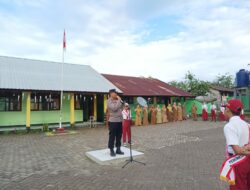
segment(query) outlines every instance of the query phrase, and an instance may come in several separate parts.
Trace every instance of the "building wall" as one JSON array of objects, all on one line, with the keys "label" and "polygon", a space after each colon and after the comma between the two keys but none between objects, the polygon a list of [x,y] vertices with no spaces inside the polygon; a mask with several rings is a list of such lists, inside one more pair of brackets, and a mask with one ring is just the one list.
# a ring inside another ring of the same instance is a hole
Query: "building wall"
[{"label": "building wall", "polygon": [[[22,111],[18,111],[12,112],[13,111],[5,112],[0,112],[0,126],[7,126],[20,125],[25,126],[26,124],[26,105],[27,93],[23,93],[22,102]],[[59,109],[58,111],[31,111],[31,125],[38,124],[40,124],[59,123],[60,113]],[[63,112],[62,110],[63,118],[63,122],[69,123],[70,119],[70,101],[68,98],[68,94],[66,93],[64,94],[63,105]],[[75,110],[75,122],[82,122],[83,120],[83,111],[81,110]]]},{"label": "building wall", "polygon": [[246,111],[250,111],[250,88],[242,88],[240,89],[235,89],[237,90],[237,94],[236,98],[241,100],[243,103],[245,112]]},{"label": "building wall", "polygon": [[25,125],[26,123],[26,99],[23,98],[22,101],[22,111],[14,111],[4,112],[0,112],[0,126],[18,125]]},{"label": "building wall", "polygon": [[218,104],[222,104],[221,103],[222,98],[220,92],[218,90],[210,89],[210,91],[212,94],[217,100]]}]

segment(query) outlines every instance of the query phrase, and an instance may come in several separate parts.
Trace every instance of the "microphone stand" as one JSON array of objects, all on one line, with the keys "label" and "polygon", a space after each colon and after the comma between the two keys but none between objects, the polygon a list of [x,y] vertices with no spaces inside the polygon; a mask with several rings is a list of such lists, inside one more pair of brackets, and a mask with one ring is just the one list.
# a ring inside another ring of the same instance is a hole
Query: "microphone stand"
[{"label": "microphone stand", "polygon": [[140,164],[145,165],[147,164],[139,161],[134,160],[132,153],[132,134],[131,125],[128,127],[130,127],[131,135],[130,143],[128,144],[130,144],[129,149],[130,147],[130,158],[129,159],[124,162],[126,162],[122,167],[122,169],[126,167],[129,163],[133,163],[134,162]]}]

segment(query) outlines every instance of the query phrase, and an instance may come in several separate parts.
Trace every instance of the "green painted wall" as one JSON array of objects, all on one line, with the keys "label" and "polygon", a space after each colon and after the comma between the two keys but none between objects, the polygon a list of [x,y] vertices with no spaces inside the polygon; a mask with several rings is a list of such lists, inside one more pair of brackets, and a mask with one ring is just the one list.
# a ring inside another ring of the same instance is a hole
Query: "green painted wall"
[{"label": "green painted wall", "polygon": [[22,111],[18,111],[4,112],[0,112],[0,126],[18,125],[25,125],[26,121],[26,95],[25,98],[22,98]]},{"label": "green painted wall", "polygon": [[244,106],[243,108],[244,110],[248,110],[249,109],[248,104],[249,106],[249,97],[245,96],[244,96],[239,97],[238,95],[237,99],[241,100]]},{"label": "green painted wall", "polygon": [[[0,112],[0,126],[4,126],[19,125],[25,126],[26,124],[26,101],[27,95],[25,92],[22,98],[22,111],[18,112]],[[59,121],[60,111],[31,111],[31,125],[37,124],[54,123],[59,123]],[[64,94],[63,105],[63,122],[68,123],[69,123],[70,113],[70,106],[67,93]],[[81,122],[83,118],[83,111],[81,110],[75,110],[75,121],[77,122]]]}]

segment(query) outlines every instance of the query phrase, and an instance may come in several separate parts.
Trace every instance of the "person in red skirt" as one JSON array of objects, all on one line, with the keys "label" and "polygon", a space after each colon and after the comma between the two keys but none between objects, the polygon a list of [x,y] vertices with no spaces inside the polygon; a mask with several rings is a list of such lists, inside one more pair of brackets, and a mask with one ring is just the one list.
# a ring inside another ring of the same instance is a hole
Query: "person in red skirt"
[{"label": "person in red skirt", "polygon": [[232,99],[234,100],[229,100],[225,110],[225,118],[230,121],[225,125],[224,129],[224,133],[226,140],[227,147],[226,150],[226,155],[227,157],[225,161],[224,161],[220,170],[220,179],[228,182],[230,186],[230,190],[250,190],[250,125],[244,121],[239,117],[241,113],[243,105],[241,101],[236,99]]},{"label": "person in red skirt", "polygon": [[203,102],[202,109],[202,119],[203,121],[207,121],[208,119],[207,105],[206,102]]},{"label": "person in red skirt", "polygon": [[225,108],[225,107],[226,106],[222,105],[220,107],[220,116],[219,117],[220,121],[225,121],[225,114],[224,116]]},{"label": "person in red skirt", "polygon": [[240,116],[241,119],[244,120],[245,120],[244,110],[242,109]]},{"label": "person in red skirt", "polygon": [[216,104],[215,106],[214,102],[212,102],[211,109],[211,121],[215,121],[216,123]]},{"label": "person in red skirt", "polygon": [[[129,104],[127,103],[125,103],[125,106],[122,112],[123,118],[123,135],[122,133],[123,139],[123,146],[127,146],[127,143],[128,142],[129,145],[131,142],[131,113],[129,108]],[[127,141],[127,137],[128,137],[128,141]]]}]

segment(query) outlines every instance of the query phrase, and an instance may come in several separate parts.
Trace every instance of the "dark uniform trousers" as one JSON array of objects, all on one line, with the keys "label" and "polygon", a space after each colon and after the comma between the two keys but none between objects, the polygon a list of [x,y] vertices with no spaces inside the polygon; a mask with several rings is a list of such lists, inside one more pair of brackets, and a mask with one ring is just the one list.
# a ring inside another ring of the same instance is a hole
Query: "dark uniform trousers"
[{"label": "dark uniform trousers", "polygon": [[111,149],[113,149],[114,147],[115,140],[116,142],[116,147],[119,148],[121,147],[121,143],[122,131],[122,122],[109,122],[109,138],[108,147]]}]

